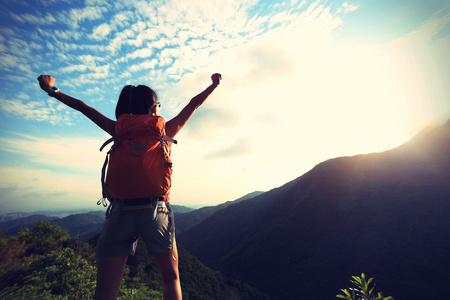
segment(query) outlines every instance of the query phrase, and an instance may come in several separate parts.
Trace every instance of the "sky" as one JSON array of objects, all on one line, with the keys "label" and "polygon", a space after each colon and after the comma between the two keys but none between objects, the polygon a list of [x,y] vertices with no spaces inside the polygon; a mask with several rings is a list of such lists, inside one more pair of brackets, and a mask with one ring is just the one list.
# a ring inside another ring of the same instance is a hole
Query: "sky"
[{"label": "sky", "polygon": [[116,102],[123,86],[145,84],[157,90],[162,104],[161,114],[167,121],[176,116],[189,100],[211,84],[210,75],[219,72],[223,81],[177,136],[178,144],[171,149],[174,167],[171,203],[179,205],[214,205],[237,198],[254,191],[267,191],[280,186],[300,176],[322,161],[336,157],[384,151],[399,146],[428,125],[443,123],[450,118],[450,3],[443,0],[424,1],[414,0],[283,1],[231,0],[154,1],[134,0],[115,1],[97,0],[73,1],[65,0],[4,0],[0,5],[0,213],[57,209],[99,208],[95,203],[101,198],[100,171],[106,154],[98,149],[109,136],[81,114],[66,107],[40,90],[36,78],[41,74],[53,75],[61,91],[83,101],[113,119]]}]

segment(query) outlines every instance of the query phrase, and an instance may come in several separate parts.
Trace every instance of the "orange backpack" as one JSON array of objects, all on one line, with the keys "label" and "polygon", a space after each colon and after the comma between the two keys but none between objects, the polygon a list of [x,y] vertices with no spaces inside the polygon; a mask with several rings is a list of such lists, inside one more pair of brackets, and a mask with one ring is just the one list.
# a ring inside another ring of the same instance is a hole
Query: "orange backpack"
[{"label": "orange backpack", "polygon": [[[158,198],[163,198],[167,201],[171,186],[172,163],[170,157],[170,152],[171,144],[177,141],[165,136],[165,120],[158,116],[122,114],[118,119],[115,126],[116,136],[105,142],[100,149],[100,151],[109,143],[113,141],[115,142],[107,154],[104,165],[102,169],[102,179],[103,199],[110,199]],[[106,179],[105,181],[105,172],[107,166]]]}]

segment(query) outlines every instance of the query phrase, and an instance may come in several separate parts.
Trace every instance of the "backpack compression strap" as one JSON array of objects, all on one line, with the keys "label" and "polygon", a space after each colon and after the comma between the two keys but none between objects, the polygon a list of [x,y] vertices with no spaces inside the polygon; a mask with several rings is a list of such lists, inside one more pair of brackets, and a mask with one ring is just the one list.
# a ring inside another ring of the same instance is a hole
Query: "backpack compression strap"
[{"label": "backpack compression strap", "polygon": [[[169,137],[164,134],[159,140],[159,142],[160,142],[165,155],[170,159],[170,153],[168,152],[167,147],[166,141],[171,142],[175,144],[177,144],[177,142],[176,140]],[[166,162],[164,165],[166,166],[164,167],[172,168],[173,162],[172,164],[171,159],[170,162]],[[165,199],[167,195],[168,195],[171,189],[171,185],[166,192],[162,195]]]}]

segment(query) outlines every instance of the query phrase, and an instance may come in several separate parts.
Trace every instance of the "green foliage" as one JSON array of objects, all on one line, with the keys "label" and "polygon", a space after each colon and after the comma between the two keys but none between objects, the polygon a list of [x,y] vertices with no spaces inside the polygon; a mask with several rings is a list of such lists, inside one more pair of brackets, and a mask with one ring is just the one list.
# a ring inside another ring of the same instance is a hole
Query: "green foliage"
[{"label": "green foliage", "polygon": [[16,277],[16,283],[13,285],[2,290],[1,298],[18,299],[88,299],[93,298],[93,293],[95,288],[96,268],[80,256],[75,254],[74,249],[66,248],[53,251],[45,255],[36,256],[26,272]]},{"label": "green foliage", "polygon": [[[50,223],[39,222],[31,231],[25,229],[19,232],[17,236],[0,237],[0,299],[34,299],[38,300],[57,299],[65,300],[80,299],[92,299],[95,291],[96,277],[97,272],[94,247],[75,238],[69,237],[67,233],[58,226]],[[120,290],[118,299],[124,300],[139,299],[162,299],[162,291],[156,291],[148,287],[138,278],[129,279],[127,270]]]},{"label": "green foliage", "polygon": [[371,282],[372,284],[373,278],[366,280],[365,274],[363,272],[360,277],[356,276],[352,276],[353,280],[349,280],[356,288],[350,288],[350,291],[346,289],[342,289],[343,295],[339,294],[335,297],[349,300],[395,300],[390,296],[384,297],[382,293],[379,293],[375,296],[373,293],[375,287],[375,283],[371,289],[370,286]]},{"label": "green foliage", "polygon": [[140,284],[132,288],[127,287],[123,285],[122,286],[119,292],[118,300],[162,300],[163,298],[162,292],[158,291],[152,290],[144,284],[140,283]]},{"label": "green foliage", "polygon": [[[222,273],[213,270],[205,266],[181,246],[177,245],[179,257],[179,268],[184,300],[245,300],[256,299],[261,300],[268,299],[268,297],[255,289],[240,281],[225,277]],[[127,267],[129,274],[123,278],[127,286],[134,286],[133,280],[137,278],[146,283],[146,286],[154,290],[158,290],[162,291],[163,287],[160,273],[157,266],[148,253],[144,243],[139,242],[137,247],[135,255],[128,258]]]},{"label": "green foliage", "polygon": [[62,242],[69,237],[66,231],[62,230],[60,227],[49,222],[39,221],[30,233],[28,228],[27,228],[19,232],[18,236],[20,241],[25,241],[27,246],[27,254],[42,255],[61,247]]},{"label": "green foliage", "polygon": [[59,226],[39,221],[31,232],[27,229],[20,231],[18,235],[0,239],[0,279],[2,283],[0,287],[0,299],[92,299],[95,288],[96,270],[94,258],[96,254],[91,247],[84,245],[75,238],[71,238]]},{"label": "green foliage", "polygon": [[4,273],[12,269],[16,268],[18,263],[19,263],[18,258],[24,254],[27,248],[25,245],[25,241],[19,241],[11,238],[7,239],[2,237],[0,240],[0,277]]},{"label": "green foliage", "polygon": [[[82,242],[77,238],[71,237],[58,226],[50,223],[39,222],[32,230],[25,229],[19,232],[17,236],[4,237],[0,235],[0,300],[13,299],[34,299],[41,300],[58,299],[62,300],[83,299],[92,299],[95,291],[96,273],[95,247],[98,236],[91,239],[89,244]],[[184,300],[201,300],[212,299],[225,300],[268,299],[268,297],[242,282],[223,276],[220,272],[211,270],[202,264],[179,245],[180,273]],[[130,256],[128,260],[118,297],[119,300],[143,300],[150,299],[155,300],[162,299],[163,287],[160,272],[143,243],[139,243],[135,256]]]}]

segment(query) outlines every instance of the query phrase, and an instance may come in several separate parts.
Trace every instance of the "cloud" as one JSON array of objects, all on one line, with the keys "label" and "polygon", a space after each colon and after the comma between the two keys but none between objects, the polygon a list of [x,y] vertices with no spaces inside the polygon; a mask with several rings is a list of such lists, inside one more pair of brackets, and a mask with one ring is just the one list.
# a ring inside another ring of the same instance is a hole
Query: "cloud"
[{"label": "cloud", "polygon": [[79,23],[87,20],[91,21],[101,19],[103,16],[103,12],[105,12],[106,8],[98,6],[89,6],[82,8],[73,8],[68,11],[64,12],[61,21],[65,23],[74,29],[76,29],[79,27]]},{"label": "cloud", "polygon": [[254,120],[262,124],[276,126],[280,125],[281,122],[282,124],[282,120],[281,116],[275,113],[271,112],[262,112],[262,113],[255,115]]},{"label": "cloud", "polygon": [[[83,36],[82,32],[78,31],[70,30],[55,30],[53,33],[49,32],[46,34],[47,36],[52,38],[57,37],[59,41],[60,40],[68,40],[66,41],[80,40]],[[43,33],[41,30],[41,34]]]},{"label": "cloud", "polygon": [[82,72],[87,70],[88,69],[86,65],[71,65],[66,67],[60,68],[60,71],[63,73],[65,73]]},{"label": "cloud", "polygon": [[250,71],[252,76],[248,79],[259,83],[266,80],[270,80],[273,78],[283,78],[290,77],[294,71],[298,68],[296,58],[293,54],[286,51],[276,43],[275,43],[269,39],[255,45],[251,48],[248,54],[249,62],[248,62],[252,69]]},{"label": "cloud", "polygon": [[[379,151],[394,147],[411,137],[412,132],[407,129],[410,116],[416,118],[414,111],[426,107],[427,115],[432,116],[430,107],[435,101],[420,100],[413,93],[413,87],[420,87],[428,80],[414,77],[409,72],[405,74],[405,67],[414,70],[413,74],[429,74],[425,70],[432,68],[433,63],[417,65],[419,61],[429,56],[421,52],[407,53],[415,48],[397,48],[393,42],[383,45],[345,44],[336,42],[337,30],[342,22],[342,11],[333,11],[319,5],[313,5],[303,14],[284,26],[280,26],[238,47],[222,49],[193,74],[184,75],[176,86],[172,88],[171,100],[183,106],[178,99],[200,92],[210,74],[218,70],[223,74],[223,82],[205,103],[193,116],[179,136],[179,146],[174,151],[177,161],[190,160],[183,165],[188,171],[181,170],[179,182],[187,179],[199,163],[202,167],[200,173],[214,174],[215,180],[232,180],[233,176],[240,178],[232,183],[238,187],[240,181],[245,181],[247,189],[280,185],[307,171],[319,162],[332,157]],[[432,29],[426,29],[430,34],[418,44],[430,50],[430,38],[436,34]],[[449,78],[448,71],[440,65],[441,70],[442,78]],[[204,176],[196,181],[211,182],[211,178]],[[409,77],[412,81],[406,85],[398,82]],[[445,57],[442,53],[435,57]]]},{"label": "cloud", "polygon": [[[444,81],[449,78],[448,39],[445,29],[449,26],[445,11],[400,39],[369,45],[356,40],[344,42],[340,38],[346,35],[348,14],[360,8],[351,2],[335,5],[325,1],[289,1],[276,3],[268,1],[168,1],[164,2],[130,1],[108,4],[106,0],[86,0],[83,7],[67,4],[58,7],[52,14],[56,20],[46,20],[46,13],[35,13],[33,18],[16,11],[10,28],[0,28],[0,63],[6,78],[0,101],[0,110],[13,121],[32,120],[55,124],[75,124],[78,117],[53,99],[32,102],[38,85],[29,73],[52,72],[67,93],[88,95],[103,109],[109,109],[119,90],[127,81],[149,84],[157,90],[163,102],[163,113],[169,119],[178,113],[190,99],[210,84],[210,75],[218,71],[223,73],[223,82],[202,107],[197,110],[179,136],[179,144],[174,151],[181,169],[175,172],[180,180],[175,184],[181,187],[179,198],[183,199],[199,193],[192,188],[196,183],[192,172],[201,172],[202,180],[215,188],[220,197],[232,197],[222,183],[227,182],[239,196],[253,189],[267,189],[292,179],[322,160],[338,155],[346,155],[386,149],[407,138],[405,124],[411,124],[419,119],[425,120],[437,112],[448,110],[448,84]],[[75,160],[47,149],[39,141],[28,138],[4,141],[23,155],[25,150],[15,143],[39,148],[39,156],[25,156],[35,164],[47,164],[65,171],[82,172]],[[63,139],[57,150],[70,152],[70,142]],[[72,150],[87,155],[87,150],[76,147]],[[22,93],[17,93],[18,81],[24,88]],[[43,157],[54,157],[54,163]],[[43,141],[52,144],[56,141],[50,139]],[[76,139],[76,143],[91,143]]]},{"label": "cloud", "polygon": [[95,205],[101,194],[100,185],[98,182],[76,174],[64,174],[43,169],[17,168],[8,168],[0,167],[0,205],[2,213],[23,211],[21,212],[26,212],[53,209],[64,209],[83,208],[90,207],[93,209],[99,208]]},{"label": "cloud", "polygon": [[42,26],[52,24],[57,22],[53,15],[49,13],[47,13],[44,15],[40,14],[42,13],[37,12],[37,14],[35,15],[27,13],[23,14],[20,14],[10,13],[13,20],[17,21],[21,23],[28,23],[34,25]]},{"label": "cloud", "polygon": [[11,137],[0,137],[1,144],[0,150],[3,151],[16,154],[22,156],[23,165],[34,166],[38,166],[42,169],[53,170],[58,169],[66,171],[63,173],[76,174],[100,174],[101,167],[106,154],[98,151],[104,140],[93,138],[88,138],[77,136],[65,137],[67,136],[41,137],[22,134],[16,134]]},{"label": "cloud", "polygon": [[111,30],[111,26],[105,23],[98,26],[93,30],[92,37],[97,40],[99,40],[103,39],[108,36],[112,29]]},{"label": "cloud", "polygon": [[241,137],[236,141],[232,144],[222,149],[206,154],[205,157],[207,159],[225,159],[231,157],[240,157],[252,154],[253,148],[253,142],[251,138],[245,137]]},{"label": "cloud", "polygon": [[47,122],[54,125],[63,123],[67,125],[73,124],[71,120],[69,112],[57,112],[58,107],[52,107],[44,102],[42,101],[33,101],[33,102],[16,99],[17,100],[2,99],[0,102],[0,109],[3,113],[26,120],[33,121],[43,122]]},{"label": "cloud", "polygon": [[213,136],[218,132],[223,132],[223,130],[229,129],[238,126],[240,120],[239,115],[234,112],[233,110],[222,107],[215,107],[207,104],[197,110],[191,118],[183,130],[190,136],[189,138],[199,139],[210,138],[208,137]]},{"label": "cloud", "polygon": [[14,55],[6,53],[1,53],[0,56],[0,64],[2,67],[2,69],[9,69],[14,68],[24,61],[20,58]]},{"label": "cloud", "polygon": [[352,12],[358,9],[359,6],[352,4],[347,3],[349,2],[345,2],[342,4],[343,10],[344,8],[344,13],[347,13]]},{"label": "cloud", "polygon": [[21,161],[12,167],[5,167],[9,164],[1,160],[0,169],[0,206],[2,211],[32,210],[53,209],[59,208],[88,207],[97,208],[96,202],[101,196],[100,171],[106,154],[98,151],[104,140],[96,138],[90,138],[79,136],[54,136],[40,137],[10,132],[8,137],[0,137],[0,152],[13,154]]},{"label": "cloud", "polygon": [[[56,5],[57,4],[65,3],[68,4],[72,1],[70,0],[37,0],[37,2],[41,5],[45,6],[46,7],[51,7]],[[86,1],[86,4],[89,5],[87,2],[89,1]]]},{"label": "cloud", "polygon": [[85,76],[91,79],[106,79],[110,77],[110,65],[102,65],[104,66],[99,66],[95,68],[95,72],[90,73]]},{"label": "cloud", "polygon": [[77,56],[77,59],[82,62],[86,65],[89,66],[90,69],[96,68],[97,66],[97,62],[104,62],[106,58],[102,57],[89,55],[80,55],[82,56]]},{"label": "cloud", "polygon": [[151,57],[153,53],[150,47],[145,48],[139,49],[127,55],[127,57],[132,59],[141,58],[146,58]]},{"label": "cloud", "polygon": [[159,62],[155,59],[151,59],[153,60],[143,62],[135,65],[133,65],[128,68],[131,72],[135,72],[147,69],[153,69],[158,63]]}]

